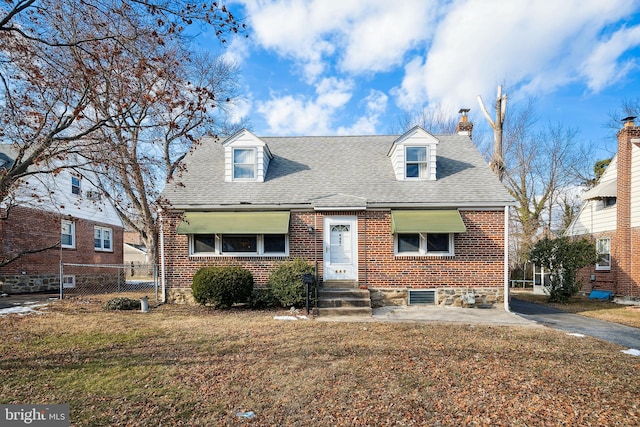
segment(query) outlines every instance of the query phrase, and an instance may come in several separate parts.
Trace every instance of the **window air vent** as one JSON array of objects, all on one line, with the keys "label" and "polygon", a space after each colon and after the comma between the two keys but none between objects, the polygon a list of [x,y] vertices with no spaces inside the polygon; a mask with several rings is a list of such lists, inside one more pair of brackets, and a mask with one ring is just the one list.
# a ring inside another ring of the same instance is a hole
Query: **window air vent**
[{"label": "window air vent", "polygon": [[408,290],[408,305],[427,304],[435,304],[435,290]]}]

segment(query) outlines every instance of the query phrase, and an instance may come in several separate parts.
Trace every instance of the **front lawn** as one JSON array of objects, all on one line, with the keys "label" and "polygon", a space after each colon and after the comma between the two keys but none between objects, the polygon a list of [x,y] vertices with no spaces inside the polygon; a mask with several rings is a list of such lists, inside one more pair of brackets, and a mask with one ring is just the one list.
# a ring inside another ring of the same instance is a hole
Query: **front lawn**
[{"label": "front lawn", "polygon": [[[0,342],[0,403],[70,404],[72,426],[160,425],[179,426],[259,425],[263,426],[444,425],[532,426],[541,425],[640,425],[640,358],[621,353],[622,347],[589,338],[579,338],[546,328],[400,323],[345,323],[273,320],[275,312],[217,311],[196,307],[169,305],[153,308],[150,313],[103,311],[98,301],[71,302],[65,301],[50,304],[47,315],[0,316],[2,335]],[[255,419],[243,419],[236,414],[253,410]]]}]

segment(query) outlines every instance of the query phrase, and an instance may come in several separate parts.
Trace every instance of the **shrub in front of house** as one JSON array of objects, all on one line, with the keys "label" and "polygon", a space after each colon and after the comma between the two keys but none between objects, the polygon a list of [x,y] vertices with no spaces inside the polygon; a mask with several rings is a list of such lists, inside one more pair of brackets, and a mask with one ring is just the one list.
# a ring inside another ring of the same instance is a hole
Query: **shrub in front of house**
[{"label": "shrub in front of house", "polygon": [[109,300],[105,303],[104,308],[107,310],[141,310],[141,301],[132,299],[127,297],[117,297]]},{"label": "shrub in front of house", "polygon": [[[303,281],[303,277],[304,273],[310,273],[314,278],[314,268],[312,264],[302,259],[294,259],[296,260],[284,262],[272,270],[269,277],[268,285],[274,298],[279,302],[282,307],[290,307],[294,306],[301,307],[306,304],[306,287]],[[314,295],[314,283],[310,287],[310,295]]]},{"label": "shrub in front of house", "polygon": [[192,290],[193,296],[196,302],[203,305],[207,305],[217,308],[227,308],[237,303],[246,303],[251,296],[253,289],[254,281],[252,273],[248,270],[238,266],[225,266],[223,267],[204,267],[197,271],[193,277]]},{"label": "shrub in front of house", "polygon": [[279,302],[273,295],[270,288],[254,288],[250,300],[250,304],[251,308],[256,309],[260,309],[271,308],[280,306]]}]

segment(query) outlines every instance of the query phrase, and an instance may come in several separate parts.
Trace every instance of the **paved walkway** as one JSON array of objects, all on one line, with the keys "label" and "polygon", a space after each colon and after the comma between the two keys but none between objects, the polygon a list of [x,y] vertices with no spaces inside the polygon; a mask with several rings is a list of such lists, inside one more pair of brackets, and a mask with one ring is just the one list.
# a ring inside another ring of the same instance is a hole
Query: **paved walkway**
[{"label": "paved walkway", "polygon": [[620,345],[629,348],[636,349],[640,349],[640,329],[614,323],[577,315],[546,306],[528,302],[512,297],[510,306],[512,311],[516,313],[521,317],[557,329],[570,333],[577,333],[593,337]]},{"label": "paved walkway", "polygon": [[417,306],[390,306],[373,309],[373,316],[318,316],[316,321],[332,322],[441,322],[471,324],[540,327],[536,322],[521,317],[513,313],[507,312],[501,307],[487,308],[471,308],[449,307],[419,305]]}]

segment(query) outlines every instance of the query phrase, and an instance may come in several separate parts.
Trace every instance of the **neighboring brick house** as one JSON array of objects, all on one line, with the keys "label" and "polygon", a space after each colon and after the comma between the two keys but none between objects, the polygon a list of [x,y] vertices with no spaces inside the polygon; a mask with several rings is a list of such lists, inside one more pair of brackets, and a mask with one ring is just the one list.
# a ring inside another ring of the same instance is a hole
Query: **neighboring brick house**
[{"label": "neighboring brick house", "polygon": [[595,289],[612,291],[615,295],[640,298],[640,252],[635,248],[640,248],[640,127],[634,125],[634,117],[628,117],[623,127],[618,133],[618,151],[605,171],[596,186],[583,194],[584,203],[578,215],[565,234],[572,236],[590,236],[595,240],[597,249],[601,257],[596,265],[582,269],[579,276],[587,290]]},{"label": "neighboring brick house", "polygon": [[244,129],[222,142],[207,137],[184,161],[185,172],[162,192],[171,205],[162,214],[163,260],[166,300],[170,302],[189,299],[192,276],[202,266],[239,264],[252,271],[257,286],[266,286],[271,269],[286,259],[304,258],[317,266],[318,283],[327,287],[367,287],[375,304],[406,304],[416,300],[438,304],[459,304],[462,295],[473,293],[482,301],[491,303],[504,302],[507,285],[507,213],[512,200],[471,141],[471,124],[464,116],[455,135],[432,135],[417,126],[401,135],[305,137],[258,137]]},{"label": "neighboring brick house", "polygon": [[[123,264],[123,226],[115,210],[100,194],[85,175],[63,168],[57,175],[44,174],[32,175],[13,193],[10,199],[0,204],[0,259],[10,259],[22,253],[17,259],[0,268],[0,290],[9,293],[51,291],[60,289],[60,263],[87,264]],[[69,289],[80,283],[87,283],[109,275],[103,268],[64,268],[63,285]],[[10,160],[12,155],[10,146],[0,145],[4,158]]]}]

